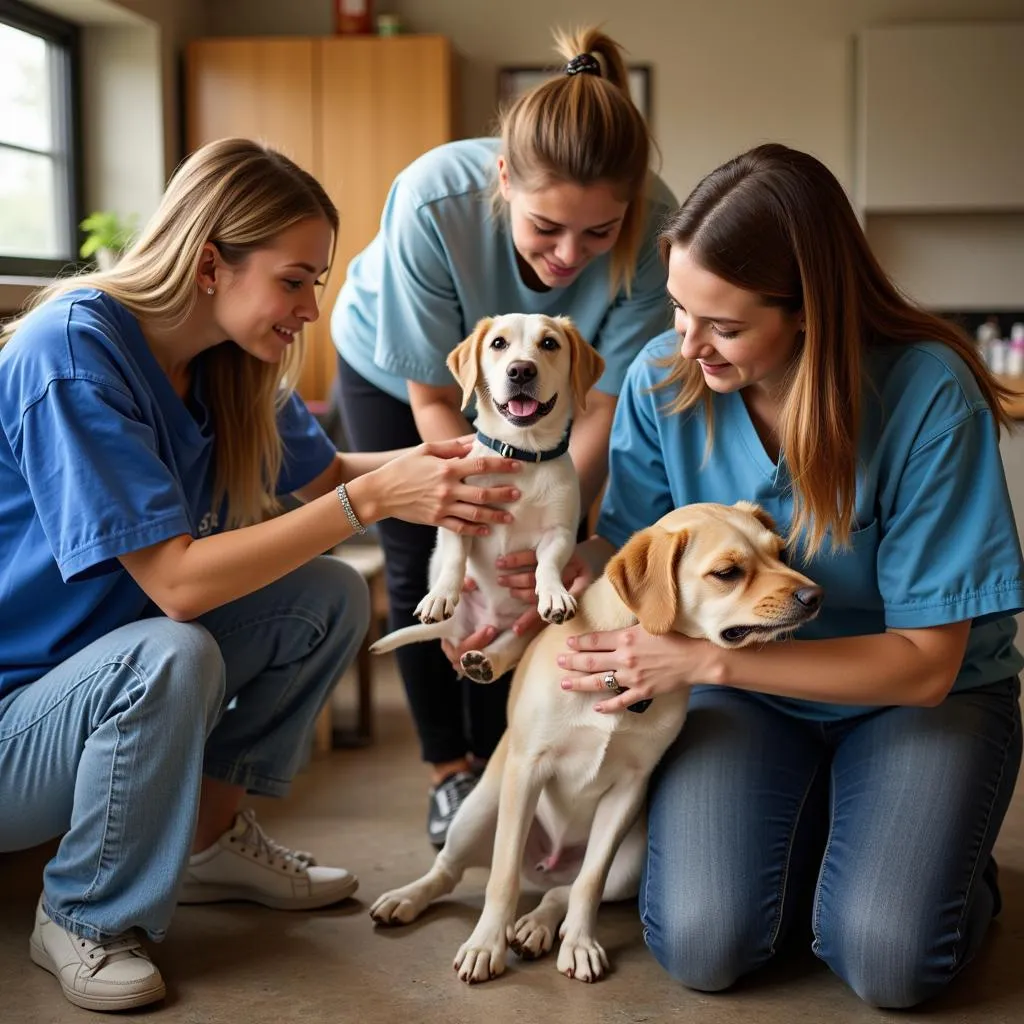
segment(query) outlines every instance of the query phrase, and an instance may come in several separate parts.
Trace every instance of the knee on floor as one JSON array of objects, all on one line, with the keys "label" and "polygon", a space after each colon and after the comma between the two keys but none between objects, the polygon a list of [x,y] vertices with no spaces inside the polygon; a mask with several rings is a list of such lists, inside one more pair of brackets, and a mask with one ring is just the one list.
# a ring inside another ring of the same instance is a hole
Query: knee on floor
[{"label": "knee on floor", "polygon": [[881,917],[864,912],[851,912],[836,920],[830,929],[817,928],[814,951],[866,1003],[879,1009],[905,1009],[915,1006],[936,994],[949,982],[955,973],[948,957],[940,956],[925,939],[922,929],[894,921],[891,916]]},{"label": "knee on floor", "polygon": [[688,988],[704,992],[717,992],[727,990],[742,976],[764,961],[768,954],[759,952],[744,934],[748,929],[723,927],[728,915],[711,916],[681,910],[676,913],[662,914],[659,920],[652,920],[650,914],[645,915],[644,939],[655,958],[671,977]]}]

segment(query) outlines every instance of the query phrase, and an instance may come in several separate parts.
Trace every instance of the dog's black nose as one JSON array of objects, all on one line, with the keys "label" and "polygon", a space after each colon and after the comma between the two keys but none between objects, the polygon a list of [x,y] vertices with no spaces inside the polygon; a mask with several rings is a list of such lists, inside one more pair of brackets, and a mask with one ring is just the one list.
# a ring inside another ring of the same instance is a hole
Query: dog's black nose
[{"label": "dog's black nose", "polygon": [[537,374],[537,367],[534,362],[527,360],[521,360],[510,363],[507,368],[507,376],[510,380],[522,383],[533,380]]},{"label": "dog's black nose", "polygon": [[815,586],[811,586],[802,588],[794,593],[794,597],[798,603],[809,610],[815,610],[820,604],[823,597],[823,591],[821,587]]}]

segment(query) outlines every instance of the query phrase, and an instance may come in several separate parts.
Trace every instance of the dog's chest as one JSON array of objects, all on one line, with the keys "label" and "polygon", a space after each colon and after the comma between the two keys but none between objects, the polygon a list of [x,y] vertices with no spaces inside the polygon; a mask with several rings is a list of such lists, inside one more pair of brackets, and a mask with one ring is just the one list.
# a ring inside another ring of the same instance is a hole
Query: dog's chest
[{"label": "dog's chest", "polygon": [[[575,531],[579,515],[579,484],[570,458],[567,454],[556,459],[540,463],[523,463],[520,471],[511,481],[507,475],[487,474],[467,478],[467,482],[475,486],[506,486],[511,482],[520,492],[520,498],[506,506],[514,517],[512,524],[493,524],[489,535],[475,539],[474,549],[496,555],[518,550],[533,548],[544,532],[554,527],[563,527]],[[482,454],[488,451],[480,445]]]}]

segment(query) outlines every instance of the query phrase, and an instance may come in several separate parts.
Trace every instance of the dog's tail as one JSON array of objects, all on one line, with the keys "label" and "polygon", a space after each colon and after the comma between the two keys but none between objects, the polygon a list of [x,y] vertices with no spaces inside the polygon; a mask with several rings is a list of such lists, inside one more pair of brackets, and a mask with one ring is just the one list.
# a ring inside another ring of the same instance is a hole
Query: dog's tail
[{"label": "dog's tail", "polygon": [[452,636],[453,619],[449,619],[436,623],[415,625],[396,630],[382,637],[370,646],[369,651],[374,654],[382,654],[403,646],[413,643],[442,638],[448,638]]}]

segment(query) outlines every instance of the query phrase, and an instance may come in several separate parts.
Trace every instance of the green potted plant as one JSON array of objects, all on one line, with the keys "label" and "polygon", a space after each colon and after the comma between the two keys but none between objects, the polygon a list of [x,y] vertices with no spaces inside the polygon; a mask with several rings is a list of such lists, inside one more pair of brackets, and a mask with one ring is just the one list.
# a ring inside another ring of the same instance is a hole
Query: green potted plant
[{"label": "green potted plant", "polygon": [[112,211],[95,211],[81,221],[80,228],[87,234],[79,250],[83,259],[95,258],[96,262],[100,269],[108,269],[113,266],[120,254],[131,244],[136,231],[137,219],[134,215],[124,218]]}]

